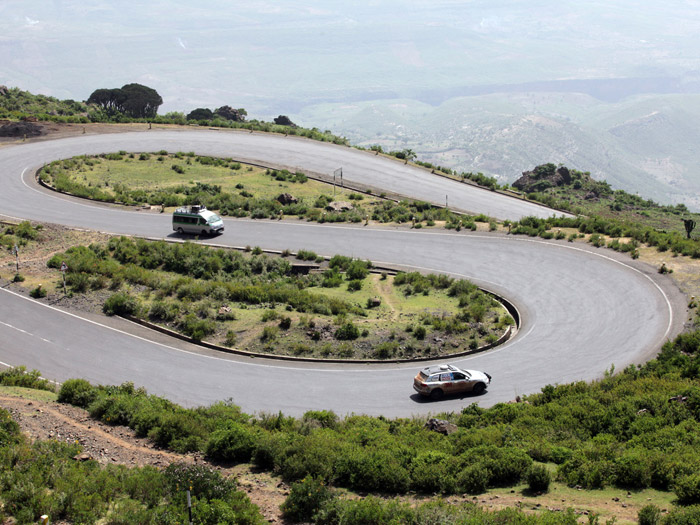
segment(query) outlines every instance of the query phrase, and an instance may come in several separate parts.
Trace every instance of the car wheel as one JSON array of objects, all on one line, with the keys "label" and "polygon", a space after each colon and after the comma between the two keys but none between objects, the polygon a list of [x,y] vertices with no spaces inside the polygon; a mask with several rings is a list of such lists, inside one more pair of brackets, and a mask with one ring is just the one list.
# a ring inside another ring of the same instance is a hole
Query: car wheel
[{"label": "car wheel", "polygon": [[207,235],[207,231],[206,230],[202,230],[201,233],[202,236],[206,236]]},{"label": "car wheel", "polygon": [[180,227],[177,229],[177,233],[181,235],[184,234],[184,230]]},{"label": "car wheel", "polygon": [[477,383],[473,388],[473,393],[476,395],[480,395],[484,393],[486,389],[486,385],[483,383]]},{"label": "car wheel", "polygon": [[431,399],[436,400],[440,399],[444,396],[444,392],[440,389],[436,389],[431,392],[430,397]]}]

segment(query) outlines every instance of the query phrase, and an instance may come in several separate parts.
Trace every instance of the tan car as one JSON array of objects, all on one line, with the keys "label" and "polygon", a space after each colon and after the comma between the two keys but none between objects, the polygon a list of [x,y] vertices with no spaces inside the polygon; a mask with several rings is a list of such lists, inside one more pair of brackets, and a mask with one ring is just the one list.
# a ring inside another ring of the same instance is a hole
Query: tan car
[{"label": "tan car", "polygon": [[491,376],[483,372],[472,370],[464,370],[452,365],[440,365],[427,367],[420,371],[414,379],[414,389],[423,396],[433,399],[439,399],[446,395],[450,395],[464,393],[483,394],[491,381]]}]

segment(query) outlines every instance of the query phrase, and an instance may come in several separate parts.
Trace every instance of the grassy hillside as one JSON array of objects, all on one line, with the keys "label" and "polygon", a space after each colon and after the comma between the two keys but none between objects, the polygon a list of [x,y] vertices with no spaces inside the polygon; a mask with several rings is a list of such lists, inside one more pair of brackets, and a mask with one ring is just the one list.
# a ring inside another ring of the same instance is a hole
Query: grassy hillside
[{"label": "grassy hillside", "polygon": [[60,100],[56,98],[42,95],[35,95],[27,91],[20,90],[19,88],[9,88],[4,92],[0,92],[0,119],[16,120],[22,117],[29,115],[38,117],[51,115],[54,116],[78,117],[87,115],[88,108],[84,103],[71,100]]}]

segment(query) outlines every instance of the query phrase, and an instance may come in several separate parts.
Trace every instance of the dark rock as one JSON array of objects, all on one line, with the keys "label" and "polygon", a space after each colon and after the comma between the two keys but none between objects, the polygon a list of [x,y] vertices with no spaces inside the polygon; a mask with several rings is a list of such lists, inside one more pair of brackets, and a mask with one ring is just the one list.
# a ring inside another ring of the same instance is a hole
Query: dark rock
[{"label": "dark rock", "polygon": [[447,435],[449,435],[457,431],[458,429],[457,425],[451,423],[448,421],[431,418],[426,422],[425,427],[426,429]]},{"label": "dark rock", "polygon": [[9,137],[33,137],[43,135],[43,130],[40,126],[31,122],[13,122],[0,127],[0,136]]},{"label": "dark rock", "polygon": [[288,193],[282,193],[284,194],[280,194],[277,198],[277,201],[281,203],[283,205],[295,204],[299,201],[298,200],[297,198]]},{"label": "dark rock", "polygon": [[373,297],[368,300],[368,306],[371,308],[377,307],[381,305],[381,298],[377,297]]},{"label": "dark rock", "polygon": [[563,166],[557,167],[553,164],[546,164],[535,167],[534,170],[523,172],[521,177],[512,184],[512,186],[526,193],[535,192],[540,192],[552,187],[556,187],[570,184],[572,180],[571,174],[567,168]]}]

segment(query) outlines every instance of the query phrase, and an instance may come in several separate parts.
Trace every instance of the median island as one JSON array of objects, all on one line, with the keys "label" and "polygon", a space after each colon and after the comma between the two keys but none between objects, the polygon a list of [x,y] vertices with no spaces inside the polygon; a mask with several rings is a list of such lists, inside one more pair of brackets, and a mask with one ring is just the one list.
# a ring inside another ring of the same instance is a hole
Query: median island
[{"label": "median island", "polygon": [[456,280],[443,275],[424,275],[416,272],[392,274],[373,270],[371,262],[337,255],[327,260],[310,251],[301,250],[296,254],[267,255],[258,248],[251,248],[248,253],[205,246],[190,242],[178,243],[114,237],[106,243],[72,247],[51,257],[47,263],[57,277],[62,265],[66,266],[66,293],[102,302],[102,310],[108,315],[132,316],[184,335],[194,340],[253,353],[326,359],[410,359],[436,357],[472,351],[495,344],[515,323],[507,310],[491,296],[465,280]]},{"label": "median island", "polygon": [[422,201],[400,200],[366,187],[348,187],[341,177],[314,175],[246,164],[230,158],[218,158],[180,152],[172,153],[162,150],[157,152],[128,153],[123,151],[92,156],[81,156],[55,161],[41,168],[37,175],[41,183],[58,191],[84,198],[110,203],[155,208],[168,213],[181,206],[201,205],[223,216],[263,219],[296,219],[319,222],[367,223],[371,221],[381,223],[409,224],[414,228],[441,226],[448,228],[477,230],[477,222],[486,223],[491,230],[497,227],[495,222],[483,215],[473,217],[457,214]]}]

